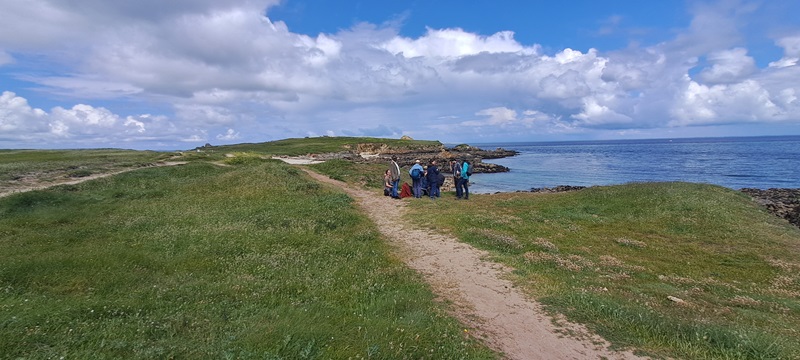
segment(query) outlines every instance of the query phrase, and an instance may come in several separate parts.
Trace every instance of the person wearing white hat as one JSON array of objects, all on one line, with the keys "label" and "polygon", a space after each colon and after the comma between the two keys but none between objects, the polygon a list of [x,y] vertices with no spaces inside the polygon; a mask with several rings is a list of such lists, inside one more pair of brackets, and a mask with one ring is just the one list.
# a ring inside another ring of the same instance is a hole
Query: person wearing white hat
[{"label": "person wearing white hat", "polygon": [[421,164],[419,159],[417,159],[414,164],[409,171],[409,174],[412,180],[412,191],[415,198],[421,198],[422,192],[421,179],[424,173],[424,170]]}]

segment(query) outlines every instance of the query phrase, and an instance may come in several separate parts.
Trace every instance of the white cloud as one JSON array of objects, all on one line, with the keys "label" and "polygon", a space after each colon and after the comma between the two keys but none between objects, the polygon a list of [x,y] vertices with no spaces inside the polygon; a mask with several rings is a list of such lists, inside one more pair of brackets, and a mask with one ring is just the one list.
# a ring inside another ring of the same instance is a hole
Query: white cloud
[{"label": "white cloud", "polygon": [[719,123],[724,124],[742,122],[770,122],[788,120],[795,115],[787,112],[773,102],[770,93],[755,81],[748,80],[740,83],[729,85],[724,84],[709,86],[690,81],[678,104],[673,112],[674,118],[668,125],[673,126],[704,125]]},{"label": "white cloud", "polygon": [[406,58],[422,57],[427,58],[454,58],[482,53],[511,53],[522,52],[530,54],[535,53],[535,49],[525,48],[513,39],[514,33],[510,31],[504,31],[488,36],[483,36],[466,32],[461,29],[444,29],[438,30],[429,28],[424,36],[417,39],[411,39],[397,36],[383,44],[382,48],[393,54],[401,54]]},{"label": "white cloud", "polygon": [[784,57],[777,61],[769,63],[770,67],[784,68],[798,65],[800,61],[800,35],[781,38],[776,43],[784,49]]},{"label": "white cloud", "polygon": [[755,60],[747,55],[747,50],[743,48],[735,48],[735,49],[719,51],[709,54],[708,59],[712,66],[703,70],[698,76],[703,81],[710,84],[729,84],[739,82],[746,79],[756,71]]},{"label": "white cloud", "polygon": [[497,107],[495,108],[485,109],[477,112],[476,115],[489,117],[488,124],[491,125],[501,126],[508,125],[512,124],[518,121],[517,116],[517,112],[511,109],[503,107]]},{"label": "white cloud", "polygon": [[[583,110],[579,113],[572,116],[572,117],[581,121],[581,125],[592,127],[597,126],[601,127],[628,126],[633,122],[632,118],[626,115],[618,113],[608,104],[604,104],[603,100],[596,97],[590,96],[584,98]],[[604,100],[613,100],[613,97],[608,97]]]},{"label": "white cloud", "polygon": [[24,137],[28,137],[42,132],[46,130],[46,126],[43,126],[42,119],[46,117],[46,113],[43,110],[30,107],[26,99],[19,97],[14,92],[4,91],[0,97],[0,130],[3,134],[0,138],[15,134],[19,134]]},{"label": "white cloud", "polygon": [[53,130],[53,134],[60,137],[68,137],[72,135],[86,135],[93,134],[98,135],[103,133],[108,129],[113,127],[119,123],[119,117],[108,110],[103,108],[94,108],[88,105],[79,104],[70,109],[64,109],[58,106],[52,110],[50,116],[50,125]]},{"label": "white cloud", "polygon": [[800,122],[800,65],[800,36],[789,33],[774,42],[785,50],[783,57],[760,69],[746,47],[740,27],[757,8],[741,1],[693,2],[691,25],[677,30],[674,38],[657,44],[633,45],[618,51],[551,49],[546,53],[539,44],[521,44],[510,30],[483,35],[456,28],[427,30],[421,37],[402,37],[397,27],[362,24],[338,32],[311,36],[292,32],[284,22],[269,19],[269,10],[278,0],[178,0],[172,1],[32,0],[10,2],[0,14],[0,67],[30,68],[30,72],[16,71],[16,80],[27,82],[37,91],[64,102],[48,112],[28,105],[28,100],[6,91],[0,98],[1,145],[23,143],[36,135],[57,137],[68,144],[81,144],[144,141],[256,141],[313,134],[343,134],[443,139],[513,135],[558,134],[613,130],[617,133],[635,133],[654,128],[744,123]]},{"label": "white cloud", "polygon": [[176,104],[176,117],[187,123],[198,125],[204,124],[207,125],[229,125],[235,123],[238,118],[238,114],[234,113],[225,107],[220,106],[200,105],[193,104]]},{"label": "white cloud", "polygon": [[[164,116],[140,115],[123,118],[107,109],[78,104],[69,109],[54,107],[49,113],[41,109],[31,108],[25,99],[7,91],[0,94],[0,142],[26,149],[31,146],[42,147],[95,147],[101,144],[123,144],[135,141],[149,142],[154,141],[174,142],[180,140],[186,133],[186,129],[175,125]],[[205,137],[197,135],[203,131],[190,131],[195,141],[206,141]]]},{"label": "white cloud", "polygon": [[233,129],[229,129],[223,134],[219,134],[215,137],[219,140],[227,141],[231,141],[236,140],[240,138],[240,134]]}]

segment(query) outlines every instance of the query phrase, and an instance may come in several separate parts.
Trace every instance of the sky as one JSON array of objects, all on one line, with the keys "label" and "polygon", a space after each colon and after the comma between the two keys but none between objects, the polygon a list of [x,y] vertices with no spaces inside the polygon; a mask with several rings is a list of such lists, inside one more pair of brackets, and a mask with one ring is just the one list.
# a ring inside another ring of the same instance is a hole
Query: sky
[{"label": "sky", "polygon": [[185,150],[200,146],[263,142],[281,139],[323,136],[364,136],[419,139],[471,144],[509,142],[782,135],[800,134],[800,0],[574,0],[570,1],[340,0],[0,0],[0,149],[122,148],[148,150]]}]

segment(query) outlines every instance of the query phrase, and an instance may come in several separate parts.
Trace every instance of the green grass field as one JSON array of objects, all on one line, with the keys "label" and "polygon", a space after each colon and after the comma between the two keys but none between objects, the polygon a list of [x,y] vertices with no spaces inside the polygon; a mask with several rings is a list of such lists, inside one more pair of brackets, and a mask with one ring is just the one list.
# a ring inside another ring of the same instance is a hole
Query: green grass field
[{"label": "green grass field", "polygon": [[591,188],[576,192],[552,194],[516,193],[471,196],[469,201],[457,201],[448,196],[441,202],[412,201],[413,212],[440,216],[411,216],[419,225],[447,230],[466,242],[492,253],[494,259],[515,268],[513,280],[546,305],[550,311],[565,314],[571,320],[585,324],[616,344],[634,347],[655,355],[686,359],[800,359],[800,239],[800,230],[763,210],[743,194],[717,186],[681,183],[643,183]]},{"label": "green grass field", "polygon": [[276,155],[299,156],[310,154],[331,153],[354,150],[358,144],[383,144],[394,149],[418,149],[441,145],[439,141],[419,140],[407,140],[361,137],[324,137],[286,139],[262,143],[249,143],[215,146],[200,149],[200,152],[185,152],[185,156],[190,158],[207,159],[222,159],[225,153],[255,153],[269,156]]},{"label": "green grass field", "polygon": [[[314,138],[187,152],[179,160],[189,160],[188,165],[143,169],[75,185],[0,197],[0,358],[262,358],[273,359],[382,358],[482,359],[498,357],[466,335],[418,276],[393,257],[375,227],[342,191],[317,184],[294,166],[261,158],[265,155],[293,155],[352,146],[363,138]],[[552,312],[584,324],[619,346],[630,346],[658,358],[693,359],[798,359],[800,350],[800,230],[765,211],[742,193],[716,186],[680,183],[646,183],[588,188],[577,192],[550,194],[516,193],[471,196],[469,201],[456,201],[449,192],[439,201],[409,200],[407,222],[451,233],[463,241],[490,252],[493,260],[513,266],[512,280]],[[0,151],[0,183],[31,170],[46,174],[85,169],[99,172],[164,159],[176,154],[103,150],[55,152]],[[383,167],[336,160],[309,167],[355,186],[380,188]]]},{"label": "green grass field", "polygon": [[148,168],[79,184],[0,197],[0,358],[251,358],[282,359],[373,358],[487,359],[496,355],[465,336],[463,327],[445,313],[421,279],[394,258],[374,227],[343,192],[321,186],[294,167],[272,160],[260,160],[227,167],[198,162],[176,167]]}]

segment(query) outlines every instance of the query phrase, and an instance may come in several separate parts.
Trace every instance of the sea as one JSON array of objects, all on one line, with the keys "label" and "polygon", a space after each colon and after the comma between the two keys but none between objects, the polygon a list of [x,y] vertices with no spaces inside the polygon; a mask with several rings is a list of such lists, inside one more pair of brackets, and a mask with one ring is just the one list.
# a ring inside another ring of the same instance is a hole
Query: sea
[{"label": "sea", "polygon": [[611,185],[638,182],[657,182],[676,181],[713,184],[738,190],[742,188],[800,188],[800,136],[770,136],[766,137],[735,137],[589,141],[470,144],[488,150],[499,148],[518,151],[520,155],[499,159],[488,159],[483,162],[499,164],[510,168],[510,172],[487,174],[474,174],[471,178],[470,191],[474,193],[486,193],[524,191],[561,185],[580,186]]}]

